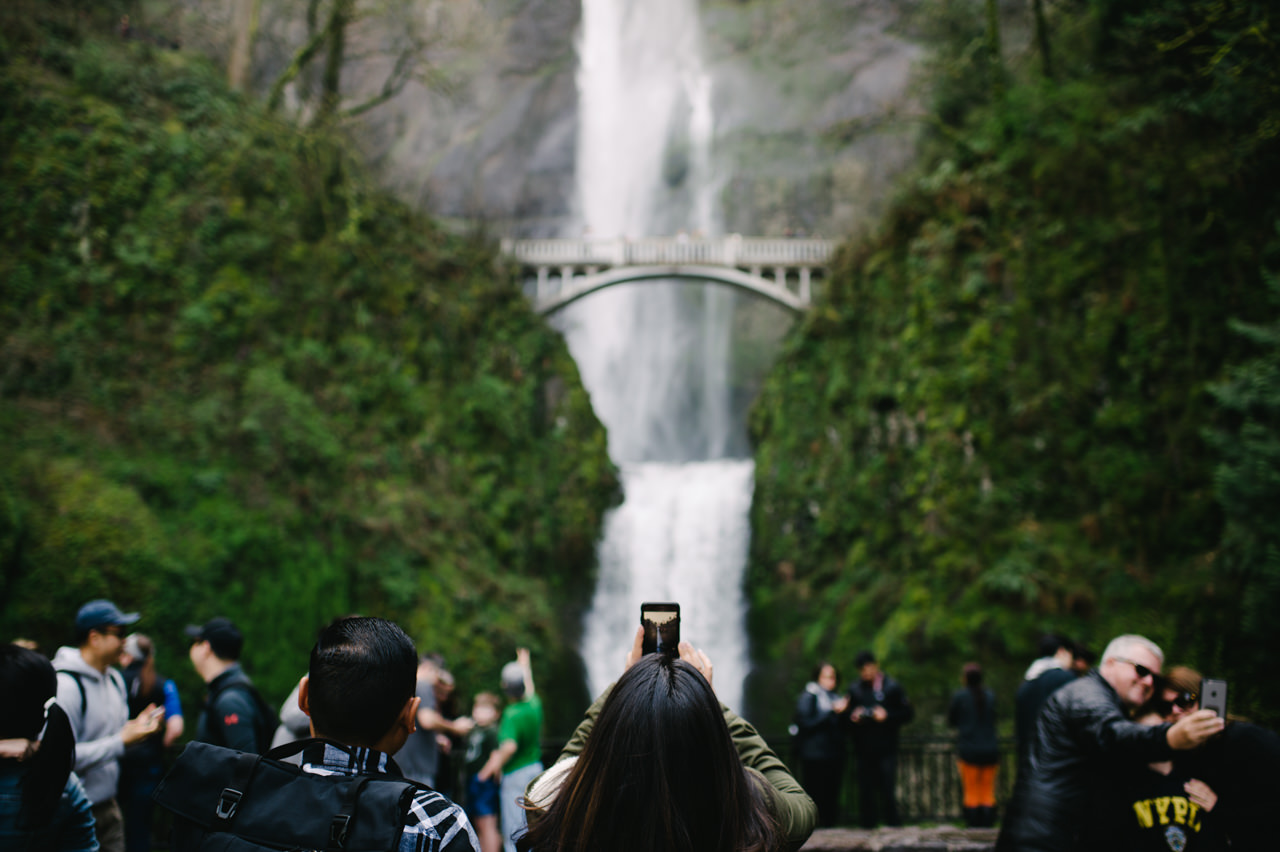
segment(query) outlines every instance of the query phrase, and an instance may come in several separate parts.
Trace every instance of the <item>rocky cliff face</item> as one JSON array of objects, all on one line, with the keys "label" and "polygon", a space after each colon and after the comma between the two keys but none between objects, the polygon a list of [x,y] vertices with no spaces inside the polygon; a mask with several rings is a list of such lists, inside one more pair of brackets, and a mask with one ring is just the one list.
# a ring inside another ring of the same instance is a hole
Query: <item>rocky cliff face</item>
[{"label": "rocky cliff face", "polygon": [[[443,218],[483,219],[496,231],[526,235],[556,235],[571,217],[577,111],[575,35],[580,17],[580,0],[438,0],[432,4],[440,41],[428,53],[436,85],[412,86],[394,101],[368,115],[356,131],[361,144],[378,165],[388,184]],[[366,68],[354,75],[354,86],[376,85],[377,69]]]},{"label": "rocky cliff face", "polygon": [[843,236],[875,215],[892,177],[911,162],[913,130],[905,116],[914,110],[911,84],[915,63],[923,57],[923,49],[909,38],[912,4],[882,0],[814,0],[800,2],[711,2],[703,10],[717,86],[717,162],[725,171],[722,198],[728,231],[773,235],[791,232]]},{"label": "rocky cliff face", "polygon": [[[577,108],[575,44],[582,0],[379,0],[362,0],[367,17],[355,24],[342,89],[354,101],[377,92],[389,69],[388,46],[399,27],[415,27],[425,39],[426,74],[393,100],[363,115],[355,126],[356,139],[388,184],[410,201],[446,219],[484,220],[494,232],[516,235],[555,235],[572,229]],[[909,37],[913,3],[876,0],[702,0],[705,41],[715,78],[717,168],[725,227],[739,233],[844,235],[875,214],[890,180],[912,157],[911,131],[903,116],[912,110],[911,72],[923,49]],[[306,36],[303,7],[283,0],[263,0],[261,27],[254,54],[254,84],[265,91]],[[215,35],[231,16],[236,0],[202,4],[203,29],[188,25],[188,38],[217,53],[228,49]],[[683,179],[681,139],[669,140],[664,177],[675,187]],[[305,75],[297,89],[305,95]]]}]

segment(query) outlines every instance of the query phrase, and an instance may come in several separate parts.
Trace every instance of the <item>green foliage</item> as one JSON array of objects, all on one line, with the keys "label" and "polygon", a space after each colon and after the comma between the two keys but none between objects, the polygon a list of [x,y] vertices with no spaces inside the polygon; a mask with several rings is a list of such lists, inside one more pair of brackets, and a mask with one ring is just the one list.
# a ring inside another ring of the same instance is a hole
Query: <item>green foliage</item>
[{"label": "green foliage", "polygon": [[[1217,575],[1237,599],[1237,605],[1217,619],[1206,619],[1206,626],[1227,638],[1243,640],[1221,649],[1224,658],[1235,657],[1259,672],[1269,663],[1267,650],[1280,644],[1280,628],[1274,616],[1280,604],[1280,533],[1273,520],[1274,507],[1280,504],[1280,320],[1263,325],[1242,323],[1232,324],[1236,331],[1255,346],[1256,356],[1233,369],[1227,381],[1212,388],[1214,396],[1229,415],[1224,427],[1208,436],[1221,458],[1215,473],[1216,492],[1227,519]],[[1266,276],[1274,299],[1280,299],[1280,276],[1276,271],[1279,240],[1271,246],[1270,269]],[[1244,684],[1247,695],[1257,694],[1264,677]]]},{"label": "green foliage", "polygon": [[[98,594],[143,612],[169,673],[191,679],[178,628],[223,613],[245,626],[248,666],[273,698],[282,698],[302,671],[317,626],[350,610],[393,617],[411,630],[422,649],[445,652],[465,691],[489,687],[517,645],[529,645],[548,670],[573,672],[571,615],[589,600],[599,522],[618,492],[604,437],[563,342],[530,309],[482,236],[446,233],[373,186],[338,135],[299,132],[225,91],[214,69],[186,53],[91,37],[61,25],[57,6],[43,18],[35,11],[0,57],[0,428],[6,437],[0,459],[1,633],[30,636],[49,646],[67,640],[75,607]],[[581,707],[577,678],[543,684],[572,694],[567,713]]]},{"label": "green foliage", "polygon": [[[1144,14],[1071,19],[1055,46],[1056,83],[1018,60],[1001,98],[990,97],[974,27],[939,54],[955,75],[941,88],[926,168],[900,195],[877,236],[845,251],[832,271],[825,298],[791,337],[752,414],[757,464],[750,577],[757,660],[763,663],[753,695],[789,690],[819,656],[847,663],[862,646],[876,649],[929,710],[939,711],[965,659],[983,660],[996,687],[1011,693],[1042,629],[1058,629],[1099,648],[1118,631],[1142,631],[1168,646],[1171,661],[1202,666],[1257,688],[1239,690],[1240,708],[1264,715],[1280,699],[1244,658],[1224,652],[1270,635],[1234,622],[1229,614],[1242,591],[1263,611],[1274,599],[1275,567],[1255,548],[1246,559],[1255,572],[1224,573],[1218,554],[1224,516],[1248,518],[1244,507],[1214,500],[1215,455],[1201,435],[1225,421],[1210,389],[1247,350],[1231,319],[1274,315],[1257,269],[1277,215],[1275,138],[1265,135],[1278,56],[1255,48],[1266,4],[1226,4],[1245,12],[1212,17],[1210,4],[1188,5],[1210,24],[1179,46],[1169,39],[1167,21],[1188,3],[1141,4]],[[1238,484],[1260,528],[1276,423],[1261,414],[1257,376],[1248,373],[1250,415],[1235,418],[1258,443],[1238,443],[1238,466],[1220,470],[1217,485]],[[1105,63],[1093,61],[1099,44],[1119,44],[1127,51]]]}]

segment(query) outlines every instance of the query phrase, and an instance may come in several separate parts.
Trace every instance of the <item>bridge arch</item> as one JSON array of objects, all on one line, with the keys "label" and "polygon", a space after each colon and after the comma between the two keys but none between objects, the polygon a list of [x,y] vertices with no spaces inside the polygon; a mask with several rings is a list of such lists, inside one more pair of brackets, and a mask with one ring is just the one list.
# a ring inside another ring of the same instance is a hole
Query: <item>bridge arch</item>
[{"label": "bridge arch", "polygon": [[809,305],[800,297],[769,279],[728,267],[677,264],[671,265],[627,266],[612,268],[602,272],[574,277],[570,286],[536,300],[535,308],[542,315],[550,315],[591,294],[618,284],[658,279],[676,279],[697,280],[722,284],[760,296],[796,313],[804,312]]}]

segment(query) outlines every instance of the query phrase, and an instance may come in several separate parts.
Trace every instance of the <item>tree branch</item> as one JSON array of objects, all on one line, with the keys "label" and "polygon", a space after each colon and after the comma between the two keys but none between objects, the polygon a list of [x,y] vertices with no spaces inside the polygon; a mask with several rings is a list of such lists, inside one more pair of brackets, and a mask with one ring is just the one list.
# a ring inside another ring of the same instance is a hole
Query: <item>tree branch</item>
[{"label": "tree branch", "polygon": [[[331,16],[329,23],[322,29],[318,31],[313,30],[309,41],[297,52],[273,85],[267,101],[267,110],[272,111],[278,108],[284,91],[288,84],[294,81],[319,52],[328,37],[333,21]],[[309,24],[315,24],[312,13],[318,5],[318,0],[309,8],[308,17]]]},{"label": "tree branch", "polygon": [[355,106],[343,111],[343,118],[350,118],[358,116],[396,97],[412,77],[412,72],[418,52],[417,45],[403,50],[398,57],[394,67],[384,82],[379,94]]}]

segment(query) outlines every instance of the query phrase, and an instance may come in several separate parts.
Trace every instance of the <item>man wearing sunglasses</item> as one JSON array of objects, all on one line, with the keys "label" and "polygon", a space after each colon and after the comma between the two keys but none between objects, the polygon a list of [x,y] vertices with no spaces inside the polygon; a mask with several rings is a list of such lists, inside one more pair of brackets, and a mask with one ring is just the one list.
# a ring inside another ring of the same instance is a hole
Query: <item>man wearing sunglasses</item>
[{"label": "man wearing sunglasses", "polygon": [[139,613],[124,613],[110,600],[98,599],[87,603],[78,610],[74,626],[76,646],[63,646],[57,652],[52,663],[58,673],[57,701],[67,716],[76,739],[74,768],[82,781],[94,813],[96,835],[103,852],[124,852],[123,816],[116,799],[120,773],[120,760],[126,747],[143,740],[158,729],[161,719],[154,714],[155,705],[148,706],[136,718],[130,719],[125,685],[121,675],[114,667],[122,652],[125,627],[139,621]]},{"label": "man wearing sunglasses", "polygon": [[1032,852],[1068,852],[1085,846],[1094,811],[1092,796],[1105,787],[1104,780],[1123,766],[1169,760],[1175,751],[1193,749],[1221,731],[1224,723],[1208,710],[1189,713],[1175,723],[1149,727],[1130,721],[1125,711],[1139,707],[1153,696],[1164,658],[1162,650],[1147,638],[1133,634],[1118,636],[1103,650],[1101,667],[1054,692],[1046,702],[1037,722],[1038,737],[1032,751],[1030,776],[1011,806],[996,849]]}]

